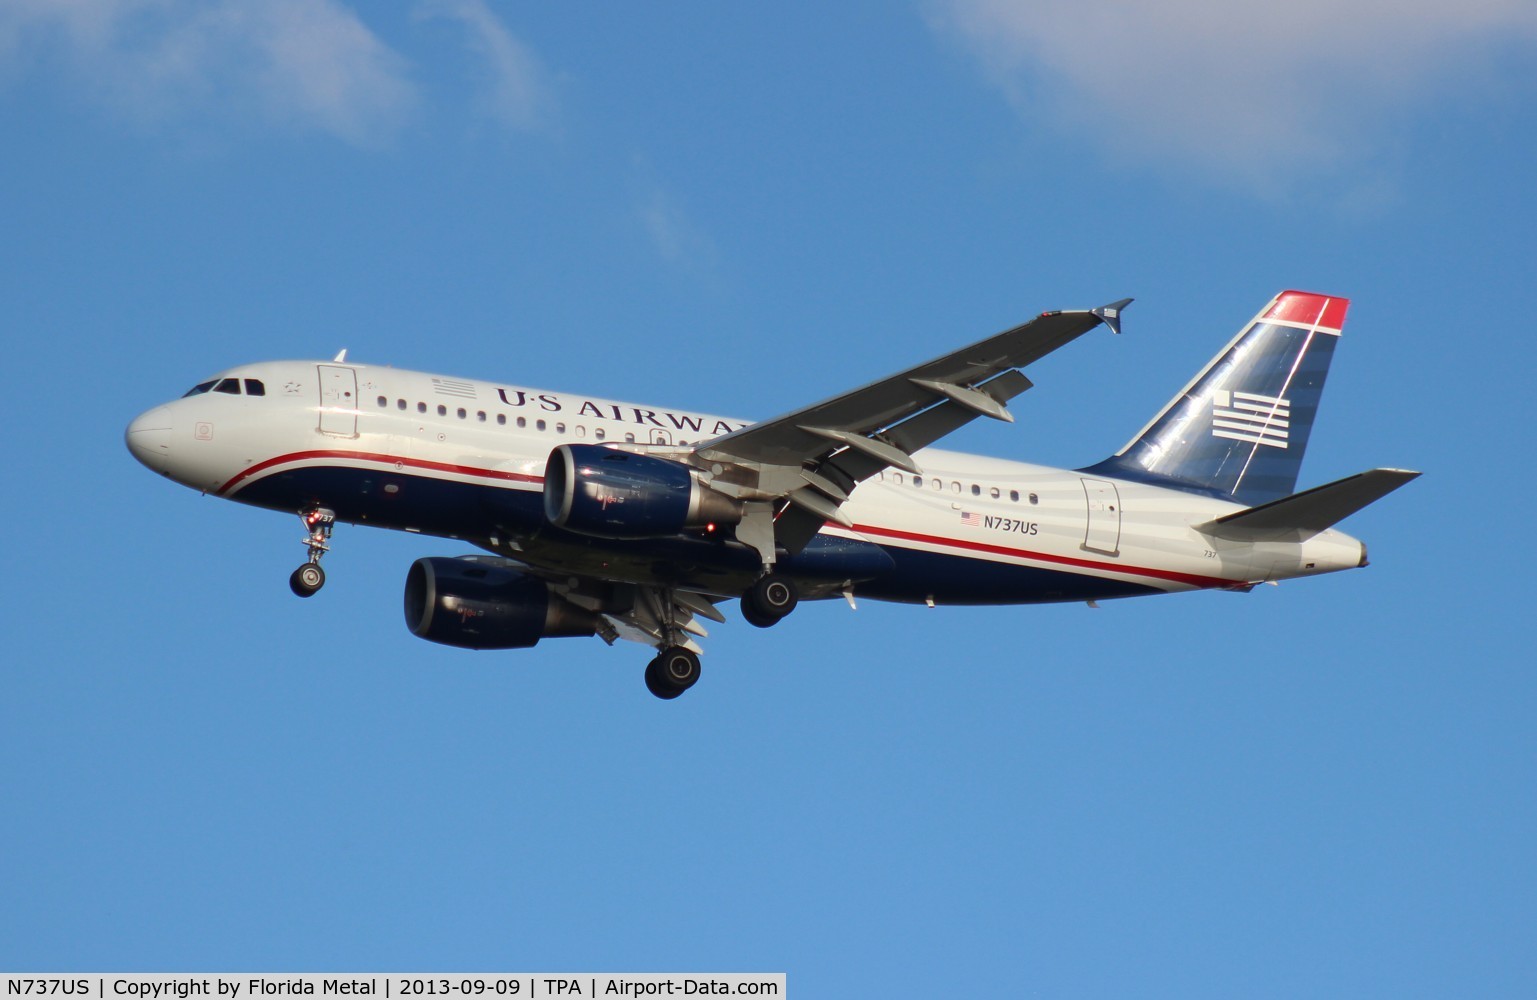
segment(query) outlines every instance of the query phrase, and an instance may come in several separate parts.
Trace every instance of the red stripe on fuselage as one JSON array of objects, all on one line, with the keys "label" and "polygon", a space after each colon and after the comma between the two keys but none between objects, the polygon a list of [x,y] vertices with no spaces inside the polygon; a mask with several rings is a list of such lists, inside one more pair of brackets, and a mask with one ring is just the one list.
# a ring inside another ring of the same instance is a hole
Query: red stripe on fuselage
[{"label": "red stripe on fuselage", "polygon": [[449,473],[505,482],[543,483],[543,477],[519,473],[491,470],[382,454],[335,450],[319,450],[282,455],[256,464],[236,475],[217,490],[219,495],[228,496],[236,487],[252,477],[276,466],[301,462],[328,459],[346,459],[371,462],[398,467],[402,466],[429,471]]},{"label": "red stripe on fuselage", "polygon": [[1153,578],[1200,588],[1223,588],[1238,585],[1239,581],[1201,576],[1174,571],[1130,566],[1055,554],[1018,549],[982,542],[938,536],[868,525],[856,524],[852,530],[865,534],[950,547],[1099,571]]},{"label": "red stripe on fuselage", "polygon": [[[1244,582],[1158,569],[1132,566],[1013,548],[977,541],[940,536],[857,523],[851,530],[862,534],[1061,565],[1094,571],[1146,577],[1203,589],[1240,586]],[[301,462],[337,458],[372,462],[392,466],[404,466],[425,471],[455,474],[497,481],[542,484],[544,477],[372,453],[335,450],[320,450],[288,454],[263,461],[239,473],[218,489],[218,495],[229,496],[236,487],[252,477],[277,466]],[[830,523],[827,527],[840,527]]]}]

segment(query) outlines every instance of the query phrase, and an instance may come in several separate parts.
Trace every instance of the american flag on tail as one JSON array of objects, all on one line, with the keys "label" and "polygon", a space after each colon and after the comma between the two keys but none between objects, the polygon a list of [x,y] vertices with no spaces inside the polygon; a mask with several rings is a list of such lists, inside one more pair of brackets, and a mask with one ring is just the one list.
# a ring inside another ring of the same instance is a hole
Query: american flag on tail
[{"label": "american flag on tail", "polygon": [[1213,394],[1212,436],[1286,449],[1288,445],[1291,400],[1283,398],[1237,391],[1219,390]]}]

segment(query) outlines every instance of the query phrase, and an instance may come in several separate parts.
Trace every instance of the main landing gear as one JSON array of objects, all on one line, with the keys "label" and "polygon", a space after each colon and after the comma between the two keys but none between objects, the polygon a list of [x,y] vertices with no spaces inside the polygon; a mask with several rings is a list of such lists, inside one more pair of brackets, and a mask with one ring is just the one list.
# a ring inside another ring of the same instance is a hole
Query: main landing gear
[{"label": "main landing gear", "polygon": [[768,573],[756,581],[740,598],[740,611],[744,620],[759,628],[771,627],[790,614],[798,604],[798,591],[793,581],[787,577],[773,573]]},{"label": "main landing gear", "polygon": [[658,654],[648,665],[645,671],[645,682],[648,690],[658,698],[666,700],[675,699],[698,681],[701,670],[699,657],[691,650],[682,646],[666,646],[661,649]]},{"label": "main landing gear", "polygon": [[[674,623],[661,632],[662,644],[655,658],[647,665],[644,676],[647,689],[658,699],[673,700],[698,682],[701,670],[699,657],[693,650],[682,644],[685,639],[682,629]],[[774,625],[793,611],[799,600],[798,590],[792,579],[769,572],[753,584],[740,599],[742,618],[762,629]]]},{"label": "main landing gear", "polygon": [[299,513],[307,531],[305,543],[308,550],[308,559],[291,574],[289,582],[290,588],[296,596],[307,598],[317,592],[324,585],[325,575],[320,565],[320,559],[329,548],[328,543],[334,527],[335,513],[329,509],[314,508]]}]

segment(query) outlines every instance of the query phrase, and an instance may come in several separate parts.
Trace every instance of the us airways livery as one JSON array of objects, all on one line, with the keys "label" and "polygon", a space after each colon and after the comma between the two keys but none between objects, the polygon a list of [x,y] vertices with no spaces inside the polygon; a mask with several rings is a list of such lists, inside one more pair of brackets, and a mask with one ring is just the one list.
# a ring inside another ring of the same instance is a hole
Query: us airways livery
[{"label": "us airways livery", "polygon": [[1020,326],[829,399],[759,422],[346,362],[345,351],[332,361],[259,362],[226,371],[132,420],[126,446],[148,468],[201,492],[301,517],[308,558],[290,577],[294,594],[311,597],[326,581],[321,566],[337,520],[463,540],[487,554],[417,559],[406,574],[403,611],[411,632],[427,640],[470,649],[529,648],[544,638],[590,636],[631,639],[657,649],[645,670],[646,687],[659,698],[675,698],[700,678],[701,619],[724,623],[720,604],[736,599],[741,617],[758,628],[776,625],[804,599],[863,598],[920,604],[998,605],[1102,599],[1205,589],[1247,590],[1260,583],[1366,566],[1365,545],[1332,526],[1419,474],[1380,468],[1297,493],[1296,480],[1349,303],[1345,299],[1287,290],[1276,297],[1119,452],[1097,464],[1071,471],[930,448],[973,418],[1014,419],[1004,405],[1033,384],[1020,370],[1099,325],[1118,332],[1126,299],[1091,311],[1050,311]]}]

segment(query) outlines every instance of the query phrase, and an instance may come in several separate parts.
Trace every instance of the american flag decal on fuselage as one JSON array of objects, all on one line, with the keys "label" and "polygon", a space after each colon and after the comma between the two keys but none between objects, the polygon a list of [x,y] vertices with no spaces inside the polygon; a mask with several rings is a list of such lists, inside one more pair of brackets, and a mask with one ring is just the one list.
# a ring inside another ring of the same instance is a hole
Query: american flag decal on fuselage
[{"label": "american flag decal on fuselage", "polygon": [[1285,449],[1288,445],[1290,400],[1253,393],[1220,390],[1213,393],[1212,432],[1214,437],[1236,440]]}]

